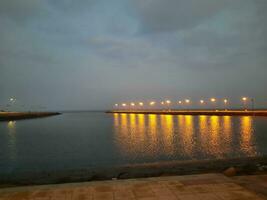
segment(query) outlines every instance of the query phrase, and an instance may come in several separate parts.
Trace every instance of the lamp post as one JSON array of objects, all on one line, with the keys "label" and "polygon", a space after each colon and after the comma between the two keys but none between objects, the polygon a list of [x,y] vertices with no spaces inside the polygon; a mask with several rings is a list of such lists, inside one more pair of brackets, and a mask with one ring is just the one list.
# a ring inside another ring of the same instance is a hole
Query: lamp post
[{"label": "lamp post", "polygon": [[200,100],[200,104],[203,105],[204,105],[205,101],[204,100]]},{"label": "lamp post", "polygon": [[244,110],[246,111],[247,110],[246,106],[247,102],[247,97],[244,97],[242,98]]},{"label": "lamp post", "polygon": [[[190,100],[188,99],[186,99],[185,102],[188,106],[190,104]],[[187,107],[187,110],[189,110],[189,107]]]},{"label": "lamp post", "polygon": [[216,109],[216,104],[215,106],[216,100],[215,98],[211,98],[210,100],[213,104],[214,102],[214,109]]},{"label": "lamp post", "polygon": [[228,100],[226,99],[224,99],[224,104],[225,108],[224,106],[225,110],[227,110],[226,107],[228,103]]},{"label": "lamp post", "polygon": [[142,108],[144,104],[143,102],[139,102],[140,109],[141,108]]},{"label": "lamp post", "polygon": [[171,103],[171,101],[170,100],[166,100],[166,102],[168,110],[170,110],[170,107],[169,107]]},{"label": "lamp post", "polygon": [[126,109],[127,105],[126,103],[122,103],[123,110],[124,109]]},{"label": "lamp post", "polygon": [[178,103],[178,105],[181,105],[179,106],[181,110],[182,106],[182,101],[179,100]]},{"label": "lamp post", "polygon": [[251,98],[251,110],[254,111],[254,105],[255,107],[254,103],[255,104],[254,98]]},{"label": "lamp post", "polygon": [[149,104],[150,106],[154,106],[155,104],[154,100],[153,102],[152,100]]}]

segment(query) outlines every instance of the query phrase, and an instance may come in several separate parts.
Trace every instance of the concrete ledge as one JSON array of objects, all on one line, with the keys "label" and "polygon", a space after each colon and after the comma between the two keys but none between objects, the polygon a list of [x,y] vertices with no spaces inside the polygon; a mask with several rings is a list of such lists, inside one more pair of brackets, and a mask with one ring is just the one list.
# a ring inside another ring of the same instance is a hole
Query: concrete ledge
[{"label": "concrete ledge", "polygon": [[218,116],[262,116],[267,117],[267,110],[246,110],[248,111],[240,110],[194,110],[109,110],[111,111],[106,111],[106,113],[110,113],[127,114],[151,114],[170,115],[199,115]]},{"label": "concrete ledge", "polygon": [[199,161],[195,160],[187,161],[176,161],[153,163],[131,165],[114,167],[112,168],[104,167],[106,168],[93,168],[70,170],[51,171],[35,172],[30,172],[3,174],[0,173],[0,187],[6,187],[22,185],[33,185],[52,184],[76,182],[82,182],[98,180],[110,180],[114,178],[119,179],[139,178],[163,176],[168,175],[184,175],[206,173],[220,173],[230,167],[235,167],[238,174],[249,174],[258,170],[260,166],[267,166],[267,157],[250,157],[248,158],[220,159],[216,160],[203,160]]}]

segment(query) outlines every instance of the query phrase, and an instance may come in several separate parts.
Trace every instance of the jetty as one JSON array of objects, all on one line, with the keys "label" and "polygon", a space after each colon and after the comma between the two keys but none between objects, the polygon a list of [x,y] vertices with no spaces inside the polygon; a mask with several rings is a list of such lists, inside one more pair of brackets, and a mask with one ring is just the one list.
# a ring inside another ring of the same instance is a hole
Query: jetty
[{"label": "jetty", "polygon": [[112,110],[105,112],[108,113],[128,114],[151,114],[170,115],[199,115],[218,116],[263,116],[267,117],[267,109],[261,110],[124,110],[120,109],[122,110]]},{"label": "jetty", "polygon": [[62,114],[58,112],[0,112],[0,121],[9,121],[25,119],[39,118],[46,117],[56,115]]}]

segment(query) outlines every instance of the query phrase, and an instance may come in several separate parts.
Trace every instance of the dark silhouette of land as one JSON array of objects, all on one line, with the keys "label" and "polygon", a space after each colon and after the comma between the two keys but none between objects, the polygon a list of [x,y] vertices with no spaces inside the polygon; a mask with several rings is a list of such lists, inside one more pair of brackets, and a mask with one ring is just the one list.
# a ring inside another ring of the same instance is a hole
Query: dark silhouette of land
[{"label": "dark silhouette of land", "polygon": [[61,113],[55,112],[0,112],[0,121],[8,121],[17,120],[26,119],[37,118],[46,117],[56,115],[62,114]]}]

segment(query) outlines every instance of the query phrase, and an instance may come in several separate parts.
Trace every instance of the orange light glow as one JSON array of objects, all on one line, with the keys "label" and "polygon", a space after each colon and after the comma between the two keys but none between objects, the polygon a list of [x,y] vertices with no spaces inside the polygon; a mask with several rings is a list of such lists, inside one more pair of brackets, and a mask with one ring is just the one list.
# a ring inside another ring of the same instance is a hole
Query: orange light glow
[{"label": "orange light glow", "polygon": [[169,104],[172,102],[170,100],[166,100],[166,103]]},{"label": "orange light glow", "polygon": [[216,99],[214,98],[209,99],[212,101],[210,102],[216,102]]},{"label": "orange light glow", "polygon": [[227,104],[228,102],[228,100],[226,99],[224,99],[224,103]]},{"label": "orange light glow", "polygon": [[203,104],[204,104],[204,100],[200,100],[200,103]]},{"label": "orange light glow", "polygon": [[182,104],[182,101],[178,101],[179,104]]},{"label": "orange light glow", "polygon": [[142,106],[144,105],[143,102],[139,102],[139,105]]},{"label": "orange light glow", "polygon": [[155,102],[153,101],[151,102],[150,103],[151,106],[155,105]]},{"label": "orange light glow", "polygon": [[164,105],[164,102],[162,100],[161,104]]},{"label": "orange light glow", "polygon": [[243,97],[242,99],[243,101],[247,101],[247,97]]}]

